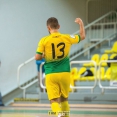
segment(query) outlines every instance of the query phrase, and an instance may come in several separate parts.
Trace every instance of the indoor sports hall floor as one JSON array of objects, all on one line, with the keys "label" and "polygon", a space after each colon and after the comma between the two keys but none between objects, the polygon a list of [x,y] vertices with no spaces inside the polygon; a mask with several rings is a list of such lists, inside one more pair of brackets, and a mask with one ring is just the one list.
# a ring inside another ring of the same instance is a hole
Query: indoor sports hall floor
[{"label": "indoor sports hall floor", "polygon": [[[50,105],[46,104],[12,104],[12,106],[4,107],[0,107],[0,117],[55,117],[53,116],[48,115],[48,111],[50,111]],[[117,105],[92,105],[86,104],[88,105],[82,104],[83,105],[78,104],[74,105],[76,104],[71,104],[70,106],[71,110],[70,113],[70,117],[117,117]]]}]

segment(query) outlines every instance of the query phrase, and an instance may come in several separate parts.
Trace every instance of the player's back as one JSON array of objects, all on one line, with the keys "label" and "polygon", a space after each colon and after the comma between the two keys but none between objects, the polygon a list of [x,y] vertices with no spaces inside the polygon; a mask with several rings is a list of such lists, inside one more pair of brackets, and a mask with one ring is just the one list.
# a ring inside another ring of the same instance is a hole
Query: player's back
[{"label": "player's back", "polygon": [[68,57],[69,52],[71,45],[71,44],[67,35],[65,35],[58,33],[54,33],[49,36],[45,38],[44,46],[45,48],[45,56],[46,62],[52,62],[61,60],[67,57]]},{"label": "player's back", "polygon": [[[59,33],[52,33],[52,34],[48,36],[43,38],[42,41],[42,42],[44,46],[45,61],[46,59],[45,68],[47,73],[46,74],[50,73],[63,72],[61,71],[65,72],[69,72],[70,71],[69,58],[69,54],[70,48],[72,44],[72,42],[71,38],[73,39],[73,42],[76,38],[75,36],[71,37],[70,35],[63,34]],[[77,41],[78,43],[78,40]]]}]

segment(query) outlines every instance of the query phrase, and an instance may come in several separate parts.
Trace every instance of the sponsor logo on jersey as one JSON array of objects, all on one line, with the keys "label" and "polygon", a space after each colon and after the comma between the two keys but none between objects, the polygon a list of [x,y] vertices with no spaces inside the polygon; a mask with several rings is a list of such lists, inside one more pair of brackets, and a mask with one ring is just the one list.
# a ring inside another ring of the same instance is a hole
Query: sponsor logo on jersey
[{"label": "sponsor logo on jersey", "polygon": [[75,35],[70,35],[71,38],[75,38]]}]

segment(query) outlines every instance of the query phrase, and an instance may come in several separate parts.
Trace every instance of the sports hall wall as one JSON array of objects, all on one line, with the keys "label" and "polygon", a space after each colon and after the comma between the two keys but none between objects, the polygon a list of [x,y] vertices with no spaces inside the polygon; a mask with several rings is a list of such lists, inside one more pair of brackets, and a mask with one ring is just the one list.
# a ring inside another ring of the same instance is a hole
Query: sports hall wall
[{"label": "sports hall wall", "polygon": [[[59,22],[61,26],[60,32],[65,33],[74,33],[78,28],[78,27],[74,22],[75,18],[77,17],[81,17],[85,23],[85,6],[86,0],[0,0],[0,59],[1,63],[0,72],[0,88],[2,95],[3,96],[7,94],[9,92],[13,90],[17,87],[17,69],[19,65],[34,56],[36,50],[37,44],[41,37],[42,37],[49,34],[46,28],[46,21],[48,18],[53,16],[58,18]],[[35,66],[35,71],[36,69],[36,64]]]},{"label": "sports hall wall", "polygon": [[[0,59],[1,63],[0,70],[0,89],[3,97],[5,95],[16,88],[17,88],[17,69],[19,65],[35,55],[35,51],[37,46],[37,44],[41,37],[42,37],[49,34],[46,28],[46,21],[48,18],[53,16],[58,18],[59,22],[61,26],[60,32],[65,33],[69,33],[71,34],[78,30],[79,27],[74,23],[75,17],[79,17],[84,20],[83,21],[85,25],[87,24],[86,17],[86,4],[87,0],[0,0]],[[90,18],[95,19],[95,15],[90,15]],[[107,11],[106,7],[102,8],[106,11]],[[104,2],[106,5],[107,1],[105,0]],[[90,7],[95,7],[91,5]],[[36,64],[35,66],[35,71],[36,69]],[[25,76],[23,80],[26,79]]]},{"label": "sports hall wall", "polygon": [[93,21],[107,13],[111,11],[117,11],[117,0],[87,0],[87,4],[86,13],[87,14],[86,18],[86,22],[89,23]]}]

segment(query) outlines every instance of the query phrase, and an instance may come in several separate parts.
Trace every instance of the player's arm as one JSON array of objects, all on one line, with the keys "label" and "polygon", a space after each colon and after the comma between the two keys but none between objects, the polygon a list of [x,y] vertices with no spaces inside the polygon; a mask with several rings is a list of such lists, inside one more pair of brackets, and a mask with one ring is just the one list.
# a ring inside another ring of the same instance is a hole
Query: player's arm
[{"label": "player's arm", "polygon": [[85,32],[84,25],[81,19],[80,18],[76,18],[75,21],[78,25],[79,23],[80,29],[80,36],[81,40],[84,40],[85,38]]},{"label": "player's arm", "polygon": [[42,60],[44,58],[44,54],[42,53],[44,53],[44,49],[43,40],[41,40],[38,45],[35,56],[35,60]]}]

